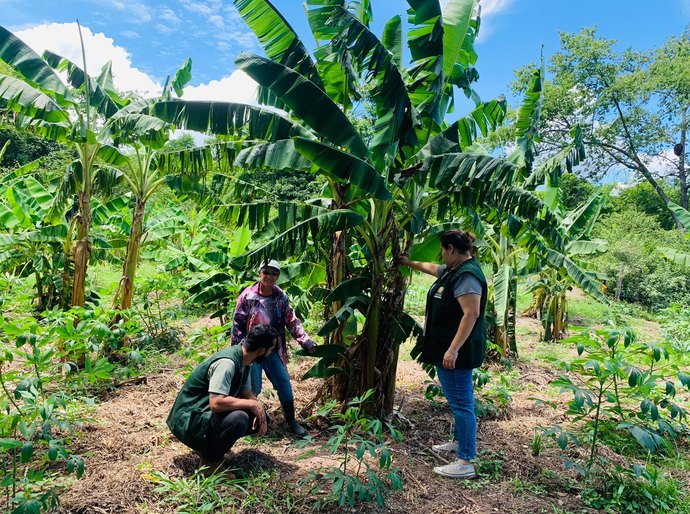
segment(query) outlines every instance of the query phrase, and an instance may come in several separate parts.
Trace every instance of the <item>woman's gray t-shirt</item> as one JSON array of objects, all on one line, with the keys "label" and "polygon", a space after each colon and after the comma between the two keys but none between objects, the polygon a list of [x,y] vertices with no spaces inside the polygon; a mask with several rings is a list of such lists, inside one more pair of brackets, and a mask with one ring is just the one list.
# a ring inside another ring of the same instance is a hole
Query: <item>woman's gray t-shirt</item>
[{"label": "woman's gray t-shirt", "polygon": [[[475,276],[470,273],[463,273],[458,281],[457,281],[454,292],[454,297],[457,298],[469,294],[476,294],[481,296],[482,292],[482,286],[480,281]],[[438,266],[438,277],[442,276],[446,271],[447,265],[443,264]]]}]

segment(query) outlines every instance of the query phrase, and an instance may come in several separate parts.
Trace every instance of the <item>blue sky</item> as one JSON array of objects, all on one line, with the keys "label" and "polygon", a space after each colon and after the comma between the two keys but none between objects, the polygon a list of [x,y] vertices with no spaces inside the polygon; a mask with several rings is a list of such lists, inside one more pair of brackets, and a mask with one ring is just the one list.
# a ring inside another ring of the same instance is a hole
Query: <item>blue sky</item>
[{"label": "blue sky", "polygon": [[[234,69],[233,59],[241,51],[260,51],[258,45],[229,0],[61,0],[0,0],[1,24],[24,37],[34,47],[45,46],[76,59],[76,30],[72,24],[77,18],[87,30],[87,52],[97,67],[109,57],[122,62],[115,69],[120,80],[130,73],[138,73],[139,80],[159,85],[189,56],[193,61],[193,85],[204,88],[212,81],[229,77]],[[690,0],[657,0],[653,2],[637,0],[483,0],[482,30],[477,48],[479,55],[477,66],[481,77],[477,88],[482,98],[487,99],[506,93],[515,68],[526,63],[538,61],[542,44],[546,58],[558,49],[558,32],[575,32],[587,26],[598,26],[600,35],[618,40],[620,46],[641,50],[660,45],[668,36],[680,34],[690,22]],[[309,48],[313,48],[301,0],[276,0],[276,5],[302,36]],[[404,14],[407,4],[402,0],[373,0],[376,33],[389,17],[397,13]],[[224,81],[215,89],[205,89],[206,96],[229,85]]]}]

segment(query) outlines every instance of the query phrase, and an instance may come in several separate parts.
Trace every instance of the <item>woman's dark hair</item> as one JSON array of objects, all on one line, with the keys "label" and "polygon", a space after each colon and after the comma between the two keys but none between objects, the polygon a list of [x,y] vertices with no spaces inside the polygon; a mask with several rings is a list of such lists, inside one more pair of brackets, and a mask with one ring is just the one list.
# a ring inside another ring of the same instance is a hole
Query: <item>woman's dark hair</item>
[{"label": "woman's dark hair", "polygon": [[469,251],[470,253],[474,253],[474,246],[475,236],[469,232],[457,230],[450,230],[442,233],[440,237],[440,243],[445,248],[452,246],[458,251],[463,253]]},{"label": "woman's dark hair", "polygon": [[252,352],[261,349],[268,349],[273,347],[278,334],[277,330],[268,325],[256,325],[250,330],[245,339],[244,343],[243,343],[247,350]]}]

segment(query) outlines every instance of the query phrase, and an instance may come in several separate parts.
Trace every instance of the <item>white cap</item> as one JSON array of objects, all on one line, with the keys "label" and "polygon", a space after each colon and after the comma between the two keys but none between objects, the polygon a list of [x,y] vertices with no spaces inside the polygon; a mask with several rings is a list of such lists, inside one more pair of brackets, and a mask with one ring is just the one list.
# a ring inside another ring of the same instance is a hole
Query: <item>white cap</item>
[{"label": "white cap", "polygon": [[265,268],[269,268],[267,267],[273,268],[279,271],[280,273],[281,268],[280,263],[276,260],[271,260],[267,261],[263,261],[259,268],[259,272]]}]

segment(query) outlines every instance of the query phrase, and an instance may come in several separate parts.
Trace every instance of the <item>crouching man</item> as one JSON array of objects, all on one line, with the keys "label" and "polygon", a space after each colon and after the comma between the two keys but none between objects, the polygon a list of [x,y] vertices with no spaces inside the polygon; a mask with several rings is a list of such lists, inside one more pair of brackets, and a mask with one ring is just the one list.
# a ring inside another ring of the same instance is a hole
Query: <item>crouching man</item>
[{"label": "crouching man", "polygon": [[179,440],[200,454],[202,465],[209,466],[213,470],[222,464],[224,455],[239,438],[250,434],[265,435],[267,428],[266,413],[252,392],[250,374],[251,363],[264,361],[275,348],[278,333],[268,325],[257,325],[249,332],[243,344],[226,348],[211,356],[194,369],[178,394],[167,420],[168,427]]}]

